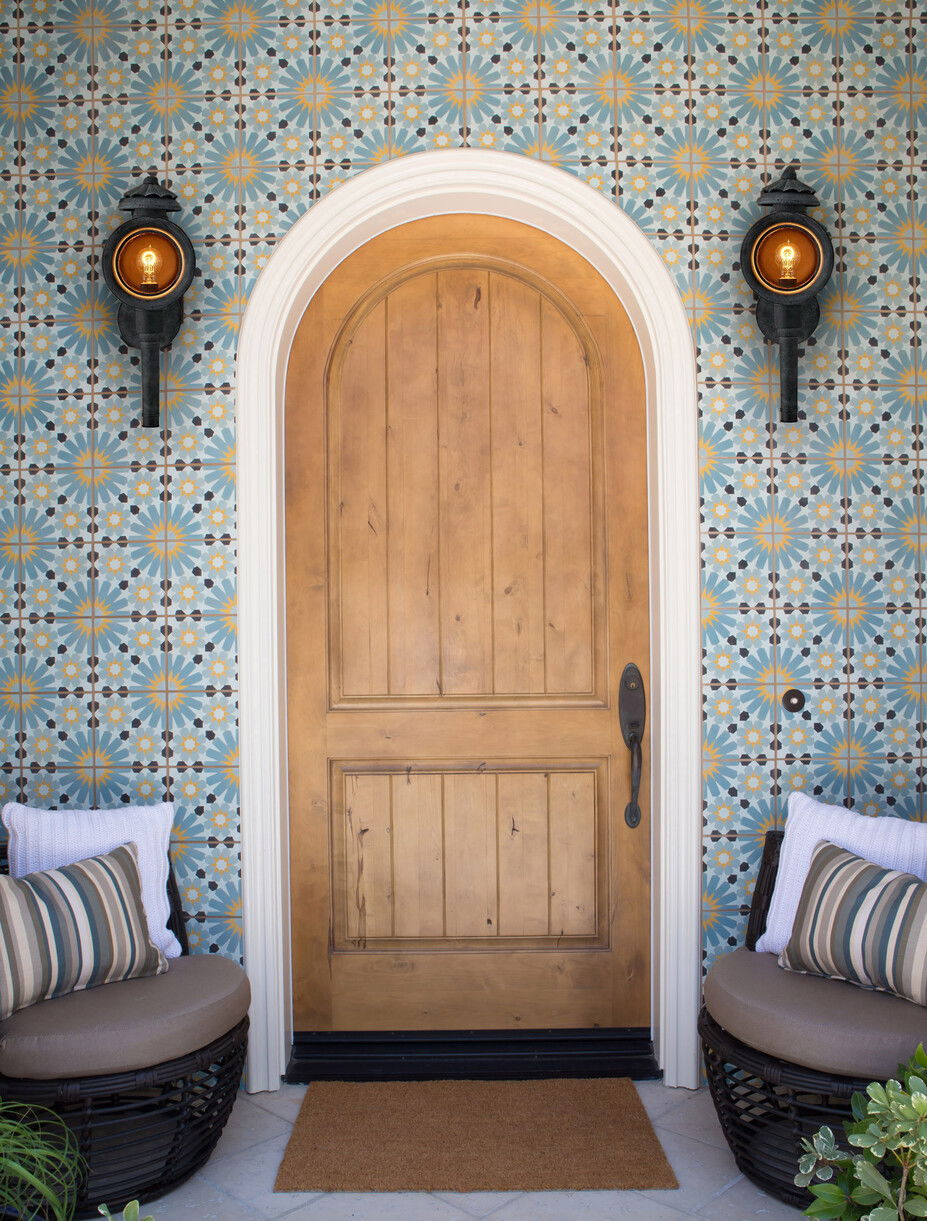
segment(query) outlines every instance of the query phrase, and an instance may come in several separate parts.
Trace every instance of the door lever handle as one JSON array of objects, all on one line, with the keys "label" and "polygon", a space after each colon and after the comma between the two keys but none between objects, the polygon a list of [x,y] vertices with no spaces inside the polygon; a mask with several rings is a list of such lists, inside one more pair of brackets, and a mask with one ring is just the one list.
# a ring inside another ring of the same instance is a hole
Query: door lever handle
[{"label": "door lever handle", "polygon": [[631,752],[631,789],[630,798],[625,810],[625,822],[631,828],[636,828],[642,819],[638,801],[642,769],[642,751],[641,746],[646,716],[646,701],[642,676],[635,663],[628,663],[623,671],[619,687],[618,703],[619,721],[625,743]]}]

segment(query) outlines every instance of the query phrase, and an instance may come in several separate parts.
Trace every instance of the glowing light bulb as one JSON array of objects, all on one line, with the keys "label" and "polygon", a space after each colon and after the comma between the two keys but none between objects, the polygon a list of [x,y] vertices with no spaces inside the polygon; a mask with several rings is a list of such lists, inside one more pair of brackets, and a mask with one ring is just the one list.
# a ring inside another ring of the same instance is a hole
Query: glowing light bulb
[{"label": "glowing light bulb", "polygon": [[143,249],[139,256],[142,272],[141,286],[147,286],[158,287],[157,275],[163,259],[157,250],[150,246]]},{"label": "glowing light bulb", "polygon": [[779,279],[781,284],[794,284],[796,279],[795,271],[799,261],[799,253],[795,246],[788,241],[779,247],[776,256],[780,268]]}]

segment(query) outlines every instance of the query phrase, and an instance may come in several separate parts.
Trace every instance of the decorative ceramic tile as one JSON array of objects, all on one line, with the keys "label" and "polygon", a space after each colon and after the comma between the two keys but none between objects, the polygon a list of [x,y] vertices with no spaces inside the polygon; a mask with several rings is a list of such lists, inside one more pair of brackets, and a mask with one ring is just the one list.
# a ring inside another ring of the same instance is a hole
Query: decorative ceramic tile
[{"label": "decorative ceramic tile", "polygon": [[230,847],[220,844],[213,848],[206,842],[187,840],[172,845],[172,860],[185,911],[195,915],[213,917],[235,914],[232,910],[237,904],[239,856],[238,846],[234,844]]},{"label": "decorative ceramic tile", "polygon": [[740,908],[723,908],[717,905],[723,901],[730,902],[724,887],[708,884],[702,898],[703,970],[707,972],[718,955],[732,950],[742,945],[747,923],[747,910]]},{"label": "decorative ceramic tile", "polygon": [[723,835],[716,832],[703,842],[703,907],[708,897],[713,907],[716,902],[726,908],[749,905],[763,847],[763,838],[759,836]]},{"label": "decorative ceramic tile", "polygon": [[156,767],[143,767],[137,766],[130,770],[113,769],[102,775],[98,770],[95,781],[94,804],[103,807],[117,807],[121,805],[141,805],[158,803],[167,799],[168,787],[163,769]]},{"label": "decorative ceramic tile", "polygon": [[[236,848],[217,875],[212,863],[237,837],[234,377],[237,334],[254,280],[296,218],[353,174],[390,156],[461,145],[507,149],[563,167],[624,208],[648,235],[680,289],[699,354],[705,692],[706,882],[703,931],[709,956],[740,940],[757,845],[795,788],[866,808],[920,815],[924,671],[920,626],[923,555],[919,436],[927,382],[915,361],[927,244],[920,219],[923,87],[912,71],[926,36],[901,3],[858,2],[844,21],[814,0],[681,7],[669,0],[602,6],[554,0],[530,10],[509,0],[461,7],[413,0],[400,6],[321,0],[313,14],[293,0],[255,0],[232,17],[226,1],[128,4],[106,0],[88,30],[70,2],[47,8],[22,44],[23,64],[0,57],[0,256],[8,272],[0,300],[0,359],[16,364],[0,381],[0,565],[7,576],[0,605],[0,681],[22,740],[25,795],[46,805],[155,800],[169,791],[178,802],[178,836],[186,848],[195,949],[241,953]],[[97,268],[101,243],[122,217],[115,206],[134,173],[166,162],[200,266],[181,334],[162,362],[163,430],[139,429],[139,357],[122,346]],[[799,423],[779,423],[777,353],[762,342],[737,260],[764,178],[792,161],[818,191],[838,255],[818,331],[801,356]],[[778,701],[787,682],[807,695],[804,712],[787,716]],[[0,756],[0,784],[16,786],[20,761]]]},{"label": "decorative ceramic tile", "polygon": [[242,922],[240,916],[229,916],[218,919],[191,919],[187,926],[187,933],[191,953],[217,953],[241,962],[243,951]]},{"label": "decorative ceramic tile", "polygon": [[237,839],[239,831],[237,769],[180,769],[173,778],[172,793],[177,812],[175,826],[187,840],[203,841],[212,846],[230,848]]}]

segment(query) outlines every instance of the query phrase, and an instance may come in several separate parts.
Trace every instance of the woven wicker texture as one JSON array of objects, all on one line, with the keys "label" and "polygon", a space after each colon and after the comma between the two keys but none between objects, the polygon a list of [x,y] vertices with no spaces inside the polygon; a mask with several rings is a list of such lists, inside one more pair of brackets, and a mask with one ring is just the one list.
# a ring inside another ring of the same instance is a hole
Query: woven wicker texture
[{"label": "woven wicker texture", "polygon": [[[698,1026],[710,1093],[723,1131],[739,1169],[750,1180],[785,1203],[804,1208],[812,1201],[810,1193],[793,1185],[803,1137],[810,1135],[825,1123],[840,1131],[843,1121],[851,1117],[850,1099],[854,1091],[864,1089],[868,1081],[830,1075],[771,1057],[735,1039],[721,1028],[703,1007]],[[766,837],[764,852],[754,892],[746,943],[751,950],[763,930],[775,880],[783,832],[770,830]]]},{"label": "woven wicker texture", "polygon": [[[231,1111],[240,1082],[247,1048],[247,1017],[225,1034],[188,1055],[137,1071],[45,1081],[0,1076],[0,1099],[41,1105],[57,1111],[73,1129],[88,1169],[78,1197],[76,1218],[98,1217],[97,1205],[105,1201],[115,1215],[130,1199],[151,1200],[170,1191],[206,1163],[220,1136]],[[172,868],[168,874],[169,924],[186,954],[187,941],[179,893]],[[5,856],[0,852],[0,868],[5,867]]]}]

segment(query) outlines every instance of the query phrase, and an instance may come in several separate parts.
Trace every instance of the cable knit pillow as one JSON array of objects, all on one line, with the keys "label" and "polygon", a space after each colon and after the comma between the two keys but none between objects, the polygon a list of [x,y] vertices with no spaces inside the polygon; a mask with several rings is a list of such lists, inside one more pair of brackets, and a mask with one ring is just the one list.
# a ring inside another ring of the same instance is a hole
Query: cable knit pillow
[{"label": "cable knit pillow", "polygon": [[866,988],[893,993],[921,1005],[927,1005],[927,885],[911,874],[884,868],[828,842],[816,845],[796,913],[792,934],[778,961],[785,969],[843,980]]},{"label": "cable knit pillow", "polygon": [[0,875],[0,1019],[36,1002],[119,980],[159,974],[167,969],[166,957],[149,940],[135,845],[130,842],[107,854],[17,879]]},{"label": "cable knit pillow", "polygon": [[903,870],[927,881],[927,825],[892,816],[873,817],[852,812],[843,807],[825,805],[803,794],[793,793],[789,798],[788,813],[774,889],[764,933],[757,942],[757,951],[779,954],[790,939],[796,910],[814,849],[819,842],[826,840],[886,868]]},{"label": "cable knit pillow", "polygon": [[175,808],[169,803],[137,807],[126,806],[108,810],[48,810],[32,808],[11,801],[3,807],[2,820],[9,833],[9,869],[13,877],[56,868],[110,851],[130,841],[137,845],[142,894],[151,940],[169,959],[180,956],[181,946],[167,925],[170,913],[167,891],[169,843]]}]

